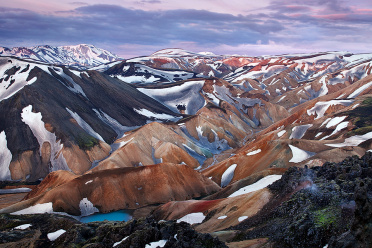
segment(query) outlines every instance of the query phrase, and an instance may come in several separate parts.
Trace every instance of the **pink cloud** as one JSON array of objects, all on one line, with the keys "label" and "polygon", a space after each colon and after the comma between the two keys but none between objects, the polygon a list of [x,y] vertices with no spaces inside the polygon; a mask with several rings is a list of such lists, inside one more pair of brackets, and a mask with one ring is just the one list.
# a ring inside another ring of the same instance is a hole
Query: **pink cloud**
[{"label": "pink cloud", "polygon": [[343,14],[336,14],[320,15],[311,15],[312,17],[320,19],[337,20],[342,20],[347,19],[345,18],[349,15],[347,14],[341,13]]},{"label": "pink cloud", "polygon": [[356,9],[356,12],[372,12],[372,9]]}]

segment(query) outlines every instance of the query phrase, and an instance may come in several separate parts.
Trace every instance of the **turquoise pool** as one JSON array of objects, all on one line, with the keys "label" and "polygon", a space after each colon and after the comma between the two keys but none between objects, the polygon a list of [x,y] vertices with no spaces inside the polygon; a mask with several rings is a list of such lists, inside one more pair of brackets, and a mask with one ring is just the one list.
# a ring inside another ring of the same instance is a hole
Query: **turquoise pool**
[{"label": "turquoise pool", "polygon": [[102,221],[106,220],[111,221],[127,221],[131,219],[132,219],[131,213],[132,215],[133,210],[118,210],[120,211],[116,211],[108,213],[98,213],[91,215],[83,217],[79,220],[84,223],[85,223],[97,221]]}]

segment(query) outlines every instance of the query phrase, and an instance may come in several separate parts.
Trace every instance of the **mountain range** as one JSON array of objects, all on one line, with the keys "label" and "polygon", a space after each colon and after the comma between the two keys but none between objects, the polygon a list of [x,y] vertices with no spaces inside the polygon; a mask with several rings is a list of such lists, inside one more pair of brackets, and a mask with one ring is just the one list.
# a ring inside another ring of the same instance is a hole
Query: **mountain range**
[{"label": "mountain range", "polygon": [[0,47],[0,56],[14,56],[23,59],[27,59],[31,61],[39,61],[50,64],[60,65],[64,65],[75,68],[84,69],[90,68],[96,66],[118,60],[123,59],[118,56],[110,52],[100,48],[96,48],[94,45],[84,44],[80,44],[73,46],[55,46],[43,45],[31,47],[16,47],[10,48],[4,47]]},{"label": "mountain range", "polygon": [[[367,192],[371,192],[371,158],[368,152],[372,149],[372,54],[354,54],[347,52],[326,52],[255,57],[232,55],[216,55],[208,52],[196,53],[178,49],[165,49],[146,56],[124,60],[113,54],[90,45],[64,47],[41,46],[30,48],[0,48],[0,179],[6,189],[17,188],[22,183],[33,190],[28,193],[18,193],[19,197],[4,197],[0,213],[64,213],[78,219],[96,212],[107,213],[124,209],[133,211],[135,217],[150,217],[158,220],[180,220],[191,223],[196,231],[211,234],[233,247],[324,247],[340,247],[333,237],[348,232],[353,233],[352,226],[361,225],[358,208],[371,198],[356,198],[363,186]],[[306,241],[293,246],[300,238],[289,229],[285,229],[290,238],[275,234],[274,227],[279,228],[279,218],[295,228],[306,228],[313,233],[300,232]],[[273,229],[268,228],[266,220],[273,224]],[[285,211],[293,211],[293,216],[287,216]],[[347,224],[341,221],[349,217]],[[291,201],[299,205],[291,206]]]}]

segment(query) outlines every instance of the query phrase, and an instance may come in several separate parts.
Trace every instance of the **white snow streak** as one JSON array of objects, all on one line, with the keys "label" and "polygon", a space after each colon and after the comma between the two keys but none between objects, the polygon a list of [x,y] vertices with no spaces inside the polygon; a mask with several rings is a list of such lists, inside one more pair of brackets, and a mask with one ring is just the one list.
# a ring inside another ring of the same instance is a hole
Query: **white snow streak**
[{"label": "white snow streak", "polygon": [[147,109],[134,109],[136,112],[140,114],[149,118],[153,118],[161,120],[177,120],[181,118],[182,117],[176,117],[171,115],[165,114],[154,113],[150,111]]},{"label": "white snow streak", "polygon": [[88,133],[90,135],[104,142],[104,140],[98,133],[94,131],[92,127],[86,122],[76,113],[67,108],[66,109],[70,114],[76,121],[82,129]]},{"label": "white snow streak", "polygon": [[225,187],[226,186],[230,183],[234,176],[234,172],[237,166],[237,164],[233,164],[226,169],[226,171],[222,174],[221,181],[221,187]]},{"label": "white snow streak", "polygon": [[277,134],[278,137],[282,137],[286,132],[286,130],[281,130],[283,131],[279,131]]},{"label": "white snow streak", "polygon": [[276,181],[280,179],[281,179],[282,175],[270,175],[263,178],[252,184],[239,189],[229,196],[228,197],[228,198],[238,196],[252,192],[262,189],[266,187]]},{"label": "white snow streak", "polygon": [[246,154],[248,156],[254,155],[260,153],[261,151],[261,149],[256,149],[258,150],[252,151]]},{"label": "white snow streak", "polygon": [[10,165],[12,159],[12,155],[10,151],[7,146],[7,141],[5,131],[2,131],[0,134],[0,180],[11,180],[11,173],[9,169],[9,165]]},{"label": "white snow streak", "polygon": [[366,84],[356,90],[351,94],[350,93],[349,98],[354,98],[358,96],[360,94],[365,90],[371,86],[372,84],[372,82],[370,82]]},{"label": "white snow streak", "polygon": [[113,247],[115,247],[120,244],[128,238],[130,236],[127,236],[125,237],[121,240],[113,244]]},{"label": "white snow streak", "polygon": [[342,143],[334,144],[326,144],[327,146],[336,147],[354,146],[357,146],[363,142],[367,140],[372,139],[372,132],[370,132],[363,135],[357,135],[344,139],[346,140]]},{"label": "white snow streak", "polygon": [[32,112],[32,105],[23,108],[21,115],[22,121],[29,126],[33,134],[38,141],[40,148],[40,156],[41,154],[42,147],[45,142],[49,142],[51,149],[51,155],[50,159],[52,167],[50,168],[49,172],[60,170],[66,170],[70,171],[62,152],[63,145],[59,139],[57,143],[57,138],[55,134],[50,132],[46,130],[44,122],[42,120],[42,116],[40,112],[36,113]]}]

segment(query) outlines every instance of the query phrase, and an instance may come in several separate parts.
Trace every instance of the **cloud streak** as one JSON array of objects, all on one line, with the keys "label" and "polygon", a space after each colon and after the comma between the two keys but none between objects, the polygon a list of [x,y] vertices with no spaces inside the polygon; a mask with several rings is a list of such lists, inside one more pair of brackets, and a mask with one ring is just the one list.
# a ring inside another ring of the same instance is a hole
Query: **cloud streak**
[{"label": "cloud streak", "polygon": [[[369,31],[372,27],[372,9],[368,5],[350,6],[344,1],[336,0],[325,1],[321,0],[312,1],[302,0],[275,0],[262,9],[243,15],[236,15],[228,13],[220,13],[204,10],[187,9],[155,10],[149,11],[138,9],[126,8],[116,5],[87,5],[83,2],[69,2],[73,5],[80,6],[69,11],[64,11],[53,14],[37,13],[26,9],[6,8],[0,8],[0,36],[4,46],[32,45],[43,44],[59,45],[85,43],[94,44],[126,56],[145,55],[144,50],[167,48],[177,45],[182,45],[187,49],[207,49],[216,53],[241,52],[244,48],[252,54],[258,51],[277,54],[287,52],[291,47],[295,50],[329,49],[327,42],[333,43],[333,50],[346,49],[355,52],[362,52],[361,48],[365,49],[366,40],[371,40],[372,36]],[[163,4],[157,0],[142,0],[137,2],[141,4]],[[124,50],[131,46],[130,54]]]}]

